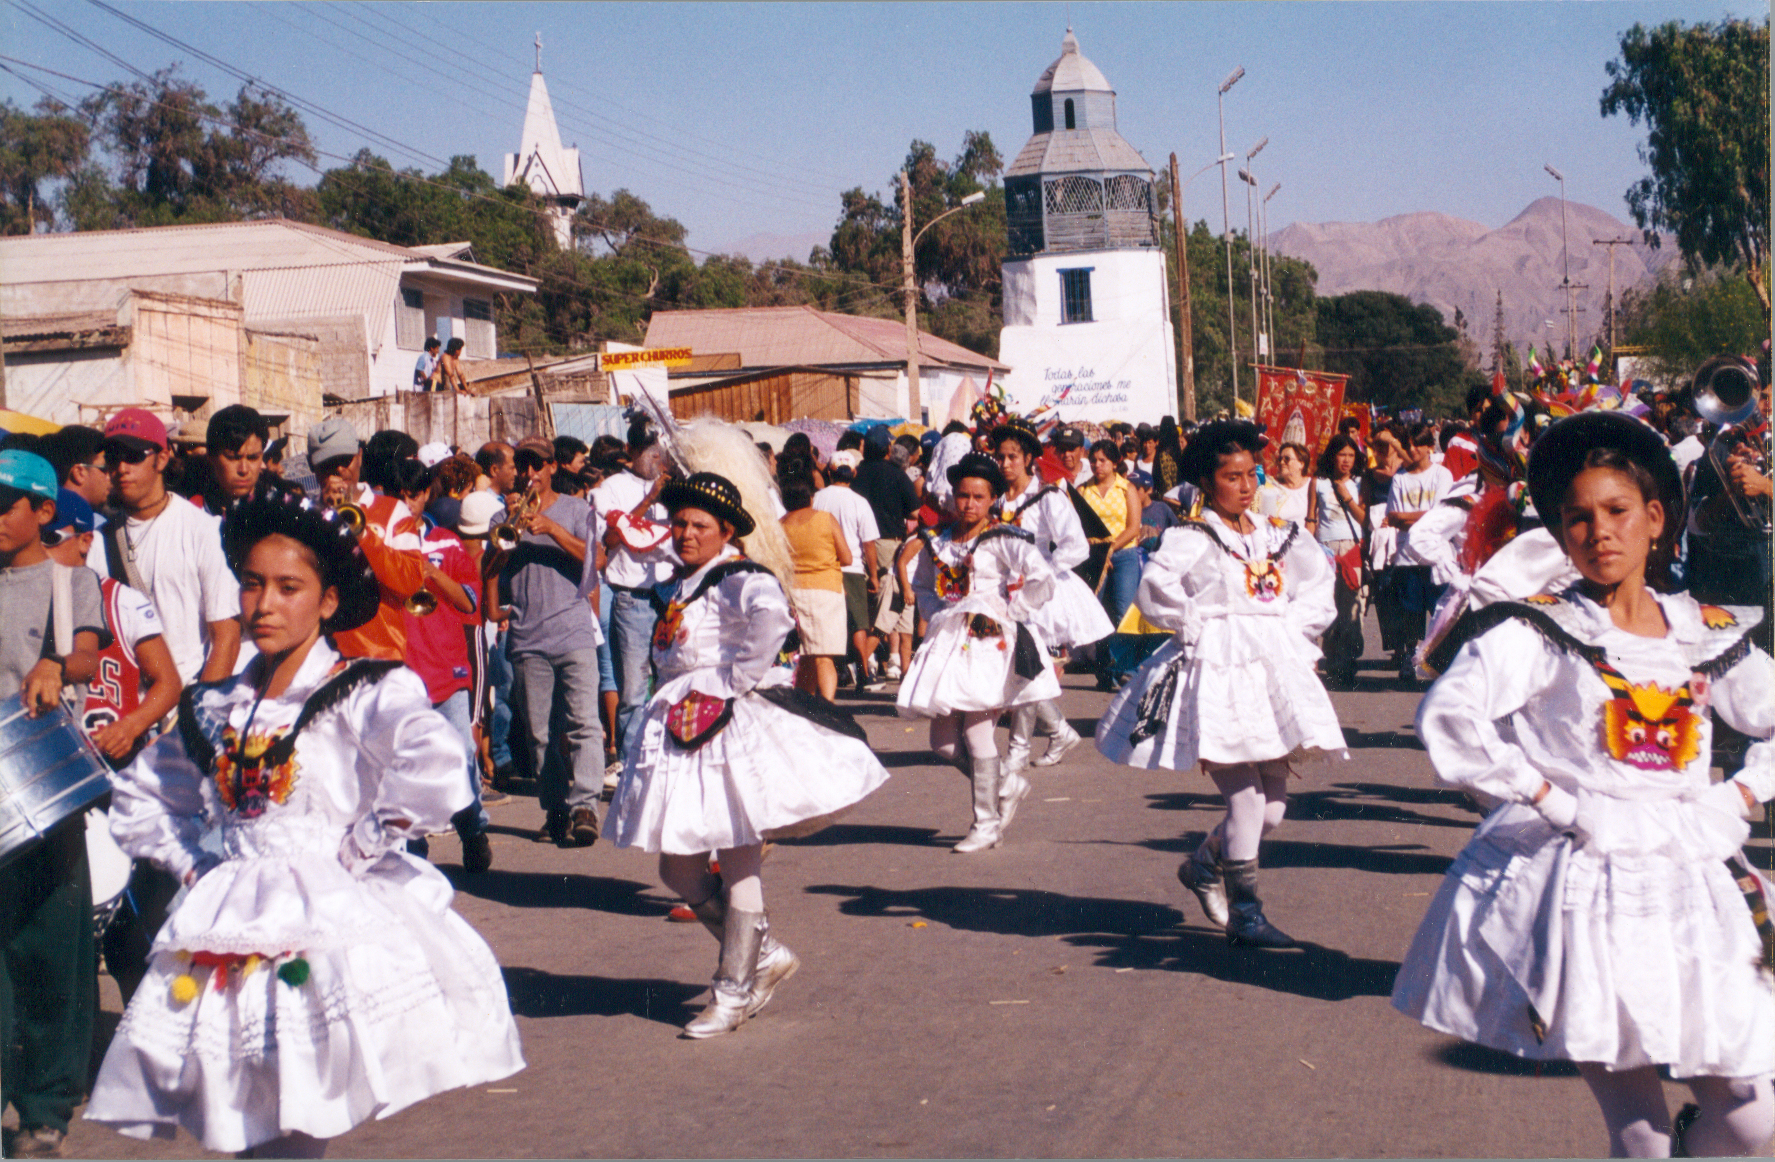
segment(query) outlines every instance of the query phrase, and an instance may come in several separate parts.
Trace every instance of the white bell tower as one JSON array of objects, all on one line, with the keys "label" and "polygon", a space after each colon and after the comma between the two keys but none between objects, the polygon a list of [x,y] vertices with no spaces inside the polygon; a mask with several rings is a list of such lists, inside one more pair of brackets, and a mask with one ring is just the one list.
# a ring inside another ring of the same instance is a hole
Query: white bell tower
[{"label": "white bell tower", "polygon": [[542,41],[539,31],[535,39],[536,65],[532,76],[519,152],[505,155],[503,185],[526,184],[549,206],[549,213],[558,246],[568,250],[572,245],[571,222],[576,208],[584,199],[584,186],[578,149],[563,147],[540,65]]},{"label": "white bell tower", "polygon": [[1034,133],[1004,176],[1009,248],[1002,268],[1004,321],[998,358],[1012,367],[1006,386],[1018,410],[1026,412],[1057,399],[1061,418],[1155,422],[1176,410],[1176,342],[1169,311],[1166,261],[1161,246],[1152,168],[1117,132],[1115,92],[1100,70],[1079,52],[1078,41],[1068,27],[1059,58],[1040,76],[1031,97]]}]

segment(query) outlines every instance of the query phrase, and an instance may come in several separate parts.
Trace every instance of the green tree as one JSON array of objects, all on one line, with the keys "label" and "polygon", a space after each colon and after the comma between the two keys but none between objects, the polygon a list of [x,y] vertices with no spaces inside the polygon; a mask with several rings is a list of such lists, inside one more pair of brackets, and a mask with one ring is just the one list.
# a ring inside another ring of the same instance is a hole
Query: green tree
[{"label": "green tree", "polygon": [[1444,323],[1438,310],[1426,304],[1414,304],[1404,296],[1378,291],[1358,291],[1316,300],[1316,328],[1326,370],[1349,375],[1345,399],[1379,404],[1389,409],[1422,408],[1429,415],[1458,415],[1467,387],[1489,381],[1488,377],[1464,364],[1456,329]]},{"label": "green tree", "polygon": [[280,175],[280,164],[289,160],[313,166],[316,156],[299,114],[276,96],[248,84],[226,108],[211,103],[202,87],[177,75],[176,67],[167,67],[145,81],[111,86],[82,102],[80,109],[115,172],[99,167],[80,172],[63,205],[78,229],[232,220],[273,215],[307,218],[314,213],[313,195]]},{"label": "green tree", "polygon": [[1770,29],[1766,18],[1761,23],[1732,19],[1689,27],[1672,21],[1649,31],[1638,23],[1620,37],[1621,58],[1605,65],[1611,82],[1600,97],[1603,117],[1624,112],[1633,124],[1645,123],[1649,135],[1639,155],[1652,171],[1626,192],[1630,210],[1652,247],[1659,244],[1658,230],[1672,232],[1684,257],[1693,265],[1734,265],[1740,267],[1761,306],[1766,332],[1771,313],[1767,263],[1770,215]]},{"label": "green tree", "polygon": [[54,201],[43,197],[44,182],[71,179],[86,163],[91,138],[87,125],[58,103],[46,98],[38,102],[33,113],[27,113],[8,102],[0,106],[0,234],[30,234],[39,226],[50,227],[55,223]]},{"label": "green tree", "polygon": [[1644,348],[1645,371],[1652,380],[1677,386],[1688,381],[1700,364],[1719,354],[1756,354],[1768,331],[1761,305],[1739,271],[1713,269],[1692,274],[1666,268],[1654,283],[1627,291],[1616,323],[1623,344]]}]

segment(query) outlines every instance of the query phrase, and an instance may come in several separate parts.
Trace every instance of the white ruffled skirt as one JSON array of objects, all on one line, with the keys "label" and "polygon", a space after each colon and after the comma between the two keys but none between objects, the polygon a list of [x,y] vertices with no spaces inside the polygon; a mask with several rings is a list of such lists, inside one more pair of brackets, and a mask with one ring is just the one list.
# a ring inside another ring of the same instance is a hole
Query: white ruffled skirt
[{"label": "white ruffled skirt", "polygon": [[[354,876],[331,854],[228,859],[198,880],[156,938],[147,975],[128,1006],[103,1063],[85,1116],[129,1136],[171,1138],[180,1126],[213,1151],[237,1152],[292,1132],[329,1139],[372,1117],[386,1117],[434,1094],[508,1077],[525,1066],[500,969],[489,947],[449,905],[454,892],[443,875],[424,862],[394,851]],[[249,972],[195,966],[193,952],[272,957]],[[296,984],[279,977],[276,966],[293,958],[306,962],[307,978]],[[182,1001],[173,994],[174,979],[189,974],[199,987],[194,998]]]},{"label": "white ruffled skirt", "polygon": [[1086,582],[1071,570],[1058,570],[1055,594],[1036,609],[1029,622],[1031,629],[1039,633],[1043,641],[1052,648],[1061,649],[1094,643],[1110,635],[1115,629],[1101,603]]},{"label": "white ruffled skirt", "polygon": [[[695,674],[683,674],[662,686],[642,712],[626,748],[624,770],[604,822],[602,835],[619,846],[675,854],[695,854],[760,843],[768,838],[812,832],[874,791],[889,777],[868,744],[778,706],[754,690],[734,700],[730,723],[697,750],[685,750],[669,732],[667,721],[670,708],[690,692]],[[787,683],[773,674],[767,681]]]},{"label": "white ruffled skirt", "polygon": [[1613,1070],[1667,1064],[1673,1077],[1714,1076],[1751,1079],[1775,1073],[1775,989],[1746,899],[1724,859],[1735,845],[1694,826],[1693,815],[1641,803],[1634,831],[1663,830],[1673,842],[1600,852],[1611,843],[1579,842],[1553,831],[1532,808],[1507,803],[1491,814],[1451,867],[1404,959],[1391,997],[1395,1008],[1431,1028],[1527,1059],[1599,1062]]},{"label": "white ruffled skirt", "polygon": [[[1313,668],[1316,652],[1279,616],[1224,616],[1208,622],[1195,645],[1187,647],[1176,635],[1160,647],[1113,699],[1094,732],[1099,751],[1115,762],[1143,769],[1187,769],[1202,761],[1231,764],[1334,755],[1347,758],[1343,733],[1329,697]],[[1163,684],[1180,658],[1174,688],[1159,732],[1136,743],[1130,737],[1141,719],[1140,708],[1149,690]]]},{"label": "white ruffled skirt", "polygon": [[1000,635],[976,639],[969,631],[970,616],[986,608],[971,597],[937,613],[930,620],[927,636],[915,654],[898,691],[897,708],[902,717],[932,718],[965,712],[978,712],[1041,702],[1060,697],[1061,689],[1048,658],[1046,637],[1033,621],[1027,624],[1042,662],[1041,673],[1028,681],[1015,671],[1013,653],[1016,643],[1016,623],[1000,620]]}]

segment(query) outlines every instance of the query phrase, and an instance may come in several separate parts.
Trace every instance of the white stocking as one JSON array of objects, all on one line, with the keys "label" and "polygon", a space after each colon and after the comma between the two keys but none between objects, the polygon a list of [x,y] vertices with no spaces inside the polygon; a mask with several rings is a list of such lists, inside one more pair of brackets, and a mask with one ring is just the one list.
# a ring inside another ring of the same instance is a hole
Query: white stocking
[{"label": "white stocking", "polygon": [[1227,805],[1227,815],[1217,830],[1222,835],[1222,856],[1228,860],[1241,861],[1257,858],[1261,838],[1281,822],[1286,804],[1287,763],[1278,761],[1259,764],[1203,764]]},{"label": "white stocking", "polygon": [[1577,1068],[1590,1087],[1603,1116],[1609,1139],[1610,1157],[1669,1157],[1671,1120],[1663,1089],[1655,1067],[1644,1067],[1612,1073],[1596,1063],[1580,1062]]},{"label": "white stocking", "polygon": [[1755,1081],[1713,1077],[1687,1078],[1700,1108],[1700,1115],[1683,1134],[1686,1152],[1694,1158],[1763,1155],[1775,1130],[1775,1101],[1769,1079]]},{"label": "white stocking", "polygon": [[720,850],[719,859],[729,907],[743,911],[758,912],[765,911],[761,880],[762,844]]},{"label": "white stocking", "polygon": [[998,757],[995,734],[996,725],[1000,711],[990,711],[966,713],[960,716],[961,726],[969,754],[977,759]]}]

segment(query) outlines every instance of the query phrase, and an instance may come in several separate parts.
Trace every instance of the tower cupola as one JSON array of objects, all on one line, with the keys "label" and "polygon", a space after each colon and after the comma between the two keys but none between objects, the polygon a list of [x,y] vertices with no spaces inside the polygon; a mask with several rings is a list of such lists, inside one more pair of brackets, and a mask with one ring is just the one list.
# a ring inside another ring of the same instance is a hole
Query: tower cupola
[{"label": "tower cupola", "polygon": [[1033,134],[1005,174],[1009,252],[1014,255],[1077,250],[1157,247],[1159,243],[1152,169],[1116,129],[1116,93],[1102,72],[1079,51],[1078,40],[1069,27],[1062,42],[1062,54],[1040,76],[1031,95]]}]

